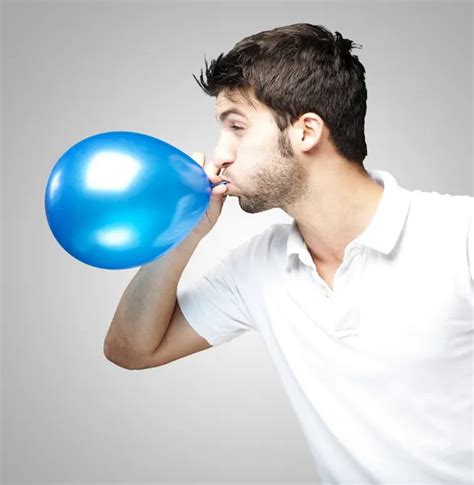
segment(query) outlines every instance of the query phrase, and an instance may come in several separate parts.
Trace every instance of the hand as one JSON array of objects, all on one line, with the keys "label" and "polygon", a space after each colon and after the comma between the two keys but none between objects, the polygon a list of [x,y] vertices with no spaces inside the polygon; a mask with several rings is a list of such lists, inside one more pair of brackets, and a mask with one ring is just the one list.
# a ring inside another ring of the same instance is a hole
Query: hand
[{"label": "hand", "polygon": [[[196,227],[193,229],[192,234],[200,239],[209,233],[216,223],[221,213],[223,205],[227,196],[227,186],[223,184],[213,187],[209,205],[204,215]],[[202,166],[210,181],[214,184],[221,182],[223,179],[218,175],[221,169],[217,167],[211,162],[206,162],[204,153],[196,152],[191,155],[192,158]]]}]

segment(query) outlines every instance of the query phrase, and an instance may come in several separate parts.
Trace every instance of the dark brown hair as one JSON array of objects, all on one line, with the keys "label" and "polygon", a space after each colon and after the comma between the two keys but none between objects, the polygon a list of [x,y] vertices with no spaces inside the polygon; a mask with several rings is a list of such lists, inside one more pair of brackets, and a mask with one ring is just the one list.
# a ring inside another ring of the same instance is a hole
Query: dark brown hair
[{"label": "dark brown hair", "polygon": [[362,164],[367,152],[364,130],[367,93],[365,82],[365,69],[356,56],[350,53],[352,48],[361,46],[344,37],[337,31],[333,34],[323,26],[304,23],[299,23],[261,32],[240,40],[225,56],[222,52],[209,66],[205,57],[205,77],[201,69],[200,80],[194,78],[207,95],[216,97],[223,90],[228,98],[236,91],[243,95],[252,105],[251,94],[270,109],[281,132],[306,112],[314,112],[322,118],[330,131],[330,138],[337,151],[348,160]]}]

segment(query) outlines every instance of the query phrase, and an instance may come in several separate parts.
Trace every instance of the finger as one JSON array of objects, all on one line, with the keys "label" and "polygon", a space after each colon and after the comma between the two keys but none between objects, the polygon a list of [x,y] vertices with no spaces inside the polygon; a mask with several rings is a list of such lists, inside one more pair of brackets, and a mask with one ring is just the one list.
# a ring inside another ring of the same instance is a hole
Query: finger
[{"label": "finger", "polygon": [[[212,182],[212,193],[216,193],[218,194],[227,192],[227,187],[228,183],[225,181],[214,183],[216,182]],[[219,188],[219,190],[216,189]]]},{"label": "finger", "polygon": [[191,155],[191,159],[192,158],[203,167],[205,164],[205,154],[201,152],[195,152]]},{"label": "finger", "polygon": [[214,196],[218,196],[226,194],[228,190],[227,185],[228,184],[219,184],[221,185],[214,186],[212,189],[211,195]]},{"label": "finger", "polygon": [[201,152],[194,152],[191,156],[195,161],[199,163],[212,183],[217,183],[223,180],[219,175],[221,168],[217,167],[214,163],[210,161],[206,161],[205,154]]}]

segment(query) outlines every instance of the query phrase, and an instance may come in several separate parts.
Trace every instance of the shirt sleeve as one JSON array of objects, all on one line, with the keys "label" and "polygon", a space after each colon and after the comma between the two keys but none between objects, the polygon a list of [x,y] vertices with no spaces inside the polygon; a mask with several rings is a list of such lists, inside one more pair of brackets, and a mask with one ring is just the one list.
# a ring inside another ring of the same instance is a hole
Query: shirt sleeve
[{"label": "shirt sleeve", "polygon": [[247,314],[244,302],[232,274],[235,260],[228,255],[223,258],[209,271],[187,287],[181,288],[178,284],[177,295],[177,300],[183,314],[188,322],[198,334],[204,338],[214,347],[230,341],[240,335],[254,328]]}]

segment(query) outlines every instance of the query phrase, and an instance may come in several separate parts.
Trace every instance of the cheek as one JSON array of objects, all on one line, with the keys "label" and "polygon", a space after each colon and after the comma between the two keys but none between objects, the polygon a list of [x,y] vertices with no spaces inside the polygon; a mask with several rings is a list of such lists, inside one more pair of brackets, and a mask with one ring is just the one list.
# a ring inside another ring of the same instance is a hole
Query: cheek
[{"label": "cheek", "polygon": [[269,154],[273,152],[278,142],[273,133],[268,133],[263,130],[259,132],[248,133],[237,141],[238,153],[247,158],[259,159],[268,158]]}]

